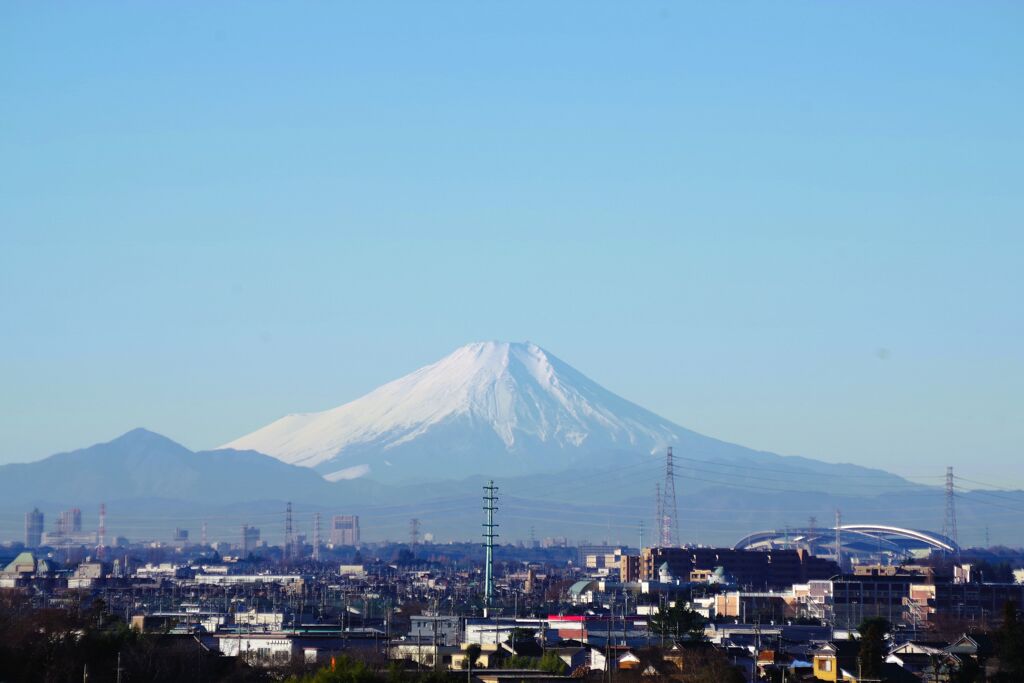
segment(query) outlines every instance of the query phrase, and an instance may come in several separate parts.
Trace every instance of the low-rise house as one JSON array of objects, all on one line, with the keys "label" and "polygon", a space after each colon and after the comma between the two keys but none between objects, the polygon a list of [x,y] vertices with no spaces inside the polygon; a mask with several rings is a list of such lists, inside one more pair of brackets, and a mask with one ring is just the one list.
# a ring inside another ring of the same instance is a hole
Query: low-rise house
[{"label": "low-rise house", "polygon": [[860,644],[856,641],[851,640],[847,641],[830,641],[813,650],[813,675],[820,680],[841,682],[846,681],[855,681],[854,673],[857,669],[857,658]]},{"label": "low-rise house", "polygon": [[491,643],[471,643],[467,642],[461,644],[457,651],[452,654],[450,669],[469,669],[469,659],[476,652],[476,657],[472,668],[488,669],[497,668],[511,656],[508,650],[497,644]]},{"label": "low-rise house", "polygon": [[104,576],[104,567],[102,563],[98,562],[82,562],[74,571],[68,579],[68,588],[75,589],[82,589],[89,588],[101,582]]},{"label": "low-rise house", "polygon": [[628,650],[617,656],[616,660],[618,669],[623,670],[634,670],[640,668],[642,663],[640,658],[633,652]]},{"label": "low-rise house", "polygon": [[622,670],[632,670],[641,667],[641,660],[634,651],[625,646],[616,645],[606,649],[590,647],[589,662],[589,669],[594,670],[606,671],[610,658],[614,664],[614,668]]},{"label": "low-rise house", "polygon": [[248,627],[252,629],[266,631],[280,631],[284,628],[285,617],[284,613],[278,612],[259,612],[255,609],[243,612],[239,612],[234,615],[234,620],[236,624]]},{"label": "low-rise house", "polygon": [[462,639],[462,618],[455,616],[431,616],[413,615],[410,619],[410,625],[409,636],[413,638],[426,639],[441,645],[453,646],[458,644]]},{"label": "low-rise house", "polygon": [[586,648],[579,646],[571,647],[550,647],[546,648],[546,652],[554,652],[567,666],[570,671],[574,671],[581,667],[588,666],[588,652]]},{"label": "low-rise house", "polygon": [[396,661],[404,661],[423,668],[462,668],[456,664],[459,655],[464,652],[460,647],[435,643],[431,639],[421,638],[408,638],[392,642],[389,646],[389,658]]},{"label": "low-rise house", "polygon": [[907,652],[891,653],[886,657],[885,663],[899,666],[902,670],[924,680],[937,682],[942,681],[949,681],[951,673],[960,669],[960,662],[957,657],[941,651],[928,654],[920,652]]},{"label": "low-rise house", "polygon": [[962,661],[968,658],[972,659],[982,665],[994,653],[994,645],[990,635],[979,633],[962,635],[943,649],[947,652],[955,655]]},{"label": "low-rise house", "polygon": [[682,671],[686,665],[689,659],[700,659],[703,653],[715,647],[709,641],[679,641],[674,643],[664,652],[663,659],[672,665],[678,670]]}]

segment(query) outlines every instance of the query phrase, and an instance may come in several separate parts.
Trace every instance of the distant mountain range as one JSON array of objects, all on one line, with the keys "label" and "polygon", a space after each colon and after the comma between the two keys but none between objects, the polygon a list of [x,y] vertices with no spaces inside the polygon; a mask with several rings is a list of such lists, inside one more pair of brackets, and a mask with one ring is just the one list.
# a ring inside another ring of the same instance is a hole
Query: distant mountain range
[{"label": "distant mountain range", "polygon": [[[266,520],[276,529],[285,501],[292,501],[299,516],[314,512],[362,514],[366,538],[402,538],[410,516],[439,537],[463,539],[477,535],[481,485],[491,477],[500,485],[503,538],[524,538],[535,528],[539,534],[638,542],[640,524],[653,522],[655,487],[664,481],[665,448],[674,449],[682,538],[723,544],[757,528],[805,525],[812,514],[825,526],[838,506],[847,520],[885,522],[923,528],[941,528],[943,499],[940,489],[918,485],[884,471],[753,450],[688,431],[612,393],[536,345],[489,342],[466,345],[440,361],[383,386],[361,398],[325,412],[288,416],[214,451],[194,452],[160,435],[138,428],[112,441],[30,463],[0,466],[0,538],[20,536],[20,516],[27,506],[39,505],[50,510],[75,505],[85,508],[107,501],[114,523],[141,536],[180,523],[196,527],[200,518],[232,534],[240,523]],[[1024,497],[1002,492],[1002,501],[988,500],[983,492],[960,495],[961,515],[973,533],[994,514],[993,539],[1024,518]],[[992,511],[997,503],[1010,510]]]},{"label": "distant mountain range", "polygon": [[334,487],[310,470],[290,466],[268,456],[253,452],[226,450],[195,453],[168,438],[144,429],[135,429],[111,441],[66,453],[57,454],[36,462],[0,466],[0,498],[8,500],[39,500],[85,504],[114,499],[150,498],[200,502],[216,500],[227,503],[251,500],[279,499],[282,492],[303,492],[316,500],[334,493]]}]

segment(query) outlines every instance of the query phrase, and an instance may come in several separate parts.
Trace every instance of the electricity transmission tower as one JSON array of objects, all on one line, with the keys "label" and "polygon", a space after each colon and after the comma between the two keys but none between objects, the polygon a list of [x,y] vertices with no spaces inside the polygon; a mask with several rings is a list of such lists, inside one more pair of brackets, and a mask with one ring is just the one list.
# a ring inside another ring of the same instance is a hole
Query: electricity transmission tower
[{"label": "electricity transmission tower", "polygon": [[485,577],[484,616],[486,617],[492,604],[494,587],[493,566],[493,554],[494,540],[498,535],[494,530],[499,526],[494,521],[494,513],[498,509],[495,504],[499,498],[494,494],[498,489],[492,480],[483,488],[485,492],[483,509],[485,513],[484,533],[486,554]]},{"label": "electricity transmission tower", "polygon": [[657,544],[660,540],[662,523],[663,523],[663,512],[661,490],[661,484],[659,482],[655,484],[656,489],[655,494],[655,514],[653,530],[653,544]]},{"label": "electricity transmission tower", "polygon": [[660,527],[661,531],[660,542],[663,547],[679,546],[678,511],[676,496],[673,451],[672,447],[668,447],[666,455],[666,462],[665,479],[662,491]]},{"label": "electricity transmission tower", "polygon": [[410,519],[410,548],[414,555],[419,544],[420,530],[420,521],[417,517]]},{"label": "electricity transmission tower", "polygon": [[842,518],[841,511],[837,508],[835,512],[835,556],[837,565],[838,565],[841,573],[843,569],[842,550],[842,537],[841,533],[842,527]]},{"label": "electricity transmission tower", "polygon": [[293,542],[293,528],[292,507],[292,503],[288,501],[286,507],[285,533],[284,546],[284,557],[286,561],[290,561],[292,558]]},{"label": "electricity transmission tower", "polygon": [[949,466],[946,471],[945,498],[945,515],[942,534],[947,538],[953,541],[956,548],[956,555],[958,562],[960,558],[958,539],[957,523],[955,505],[955,489],[953,467]]},{"label": "electricity transmission tower", "polygon": [[320,550],[321,540],[321,516],[319,512],[314,514],[313,525],[313,538],[312,559],[318,562],[321,558]]},{"label": "electricity transmission tower", "polygon": [[105,559],[106,553],[106,504],[101,502],[99,510],[99,523],[98,534],[97,557],[101,560]]}]

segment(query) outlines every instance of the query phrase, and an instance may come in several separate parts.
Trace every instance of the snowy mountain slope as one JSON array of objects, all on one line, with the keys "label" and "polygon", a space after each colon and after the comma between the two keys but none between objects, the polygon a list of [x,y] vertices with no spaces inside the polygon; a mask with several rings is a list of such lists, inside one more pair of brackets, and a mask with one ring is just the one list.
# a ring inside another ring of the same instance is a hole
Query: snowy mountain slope
[{"label": "snowy mountain slope", "polygon": [[741,465],[774,466],[785,461],[786,467],[835,476],[862,468],[827,464],[802,458],[785,458],[712,439],[683,428],[607,390],[533,343],[479,342],[462,347],[441,360],[387,384],[354,401],[323,412],[287,416],[222,447],[255,450],[290,463],[314,468],[331,481],[365,476],[389,482],[437,481],[474,475],[511,476],[559,472],[577,466],[596,467],[661,458],[666,446],[675,446],[680,456],[696,460]]},{"label": "snowy mountain slope", "polygon": [[326,473],[336,464],[345,464],[357,473],[375,469],[372,463],[356,463],[344,455],[351,450],[365,452],[371,444],[383,457],[438,430],[449,431],[458,423],[484,452],[522,453],[541,444],[542,450],[611,447],[654,452],[675,441],[677,427],[649,412],[612,394],[534,344],[484,342],[463,346],[442,360],[385,385],[359,399],[325,412],[287,416],[223,447],[239,449],[256,449],[292,464],[305,465]]}]

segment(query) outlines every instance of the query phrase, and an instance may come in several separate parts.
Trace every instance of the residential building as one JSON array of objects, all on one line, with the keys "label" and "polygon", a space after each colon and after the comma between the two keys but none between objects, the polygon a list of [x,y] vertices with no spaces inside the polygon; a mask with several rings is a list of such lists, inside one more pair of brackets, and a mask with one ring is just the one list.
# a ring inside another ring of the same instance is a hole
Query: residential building
[{"label": "residential building", "polygon": [[252,527],[247,525],[243,525],[242,530],[242,558],[246,557],[258,547],[260,543],[260,529],[256,527]]},{"label": "residential building", "polygon": [[730,548],[689,548],[655,547],[642,549],[640,559],[640,579],[646,581],[658,581],[665,573],[661,569],[666,568],[669,575],[683,581],[688,580],[694,570],[700,569],[711,570],[721,567],[725,575],[733,576],[739,585],[755,589],[782,588],[811,580],[828,579],[841,573],[835,561],[814,556],[802,549],[789,549],[765,551],[747,550],[738,550]]},{"label": "residential building", "polygon": [[331,543],[335,546],[354,546],[359,544],[360,540],[359,515],[335,515],[332,520],[331,533]]},{"label": "residential building", "polygon": [[54,531],[42,534],[41,544],[51,546],[96,546],[98,539],[96,532],[82,532],[82,517],[80,509],[74,508],[60,513],[56,521]]},{"label": "residential building", "polygon": [[933,620],[936,615],[943,615],[959,619],[975,619],[982,620],[1000,616],[1006,603],[1012,601],[1018,605],[1024,604],[1024,585],[1018,584],[940,582],[932,584],[913,584],[909,586],[909,604],[913,614],[920,620]]},{"label": "residential building", "polygon": [[813,650],[813,675],[820,680],[840,682],[852,679],[857,670],[857,659],[859,651],[859,642],[852,640],[846,641],[834,641],[828,642]]},{"label": "residential building", "polygon": [[331,655],[342,651],[346,641],[337,636],[287,632],[243,633],[225,633],[214,634],[216,645],[220,652],[227,656],[238,656],[251,665],[262,666],[272,666],[286,664],[293,661],[302,661],[308,663],[319,663],[328,661]]},{"label": "residential building", "polygon": [[63,535],[69,535],[73,533],[81,532],[81,512],[79,508],[74,508],[62,512],[57,520],[56,533]]},{"label": "residential building", "polygon": [[37,548],[41,545],[44,528],[44,515],[38,508],[34,508],[32,511],[25,514],[25,544],[26,548],[33,549]]}]

